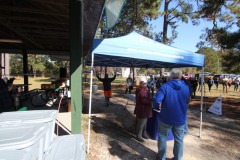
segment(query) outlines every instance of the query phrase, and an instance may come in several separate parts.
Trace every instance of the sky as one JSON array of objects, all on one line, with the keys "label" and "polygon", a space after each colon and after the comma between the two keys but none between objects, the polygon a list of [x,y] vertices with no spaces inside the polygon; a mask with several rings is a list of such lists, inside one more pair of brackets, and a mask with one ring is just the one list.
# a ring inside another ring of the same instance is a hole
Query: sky
[{"label": "sky", "polygon": [[[171,45],[172,46],[181,49],[193,52],[195,52],[199,49],[196,47],[197,43],[201,41],[200,37],[204,32],[203,30],[208,27],[208,28],[212,28],[212,22],[208,22],[205,20],[201,20],[199,25],[192,25],[192,22],[190,21],[186,24],[187,23],[178,22],[178,26],[179,25],[176,29],[176,30],[178,33],[177,37]],[[161,32],[163,27],[163,17],[159,17],[158,19],[150,22],[151,25],[152,23],[154,30],[152,31],[159,33],[157,32]],[[237,31],[237,26],[234,26],[230,31],[229,29],[230,32]],[[163,5],[162,5],[160,10],[163,11]],[[170,33],[171,31],[172,30],[167,31]],[[225,24],[221,24],[224,26],[225,26]],[[220,23],[217,25],[221,25]],[[172,5],[175,6],[175,4]]]},{"label": "sky", "polygon": [[[181,49],[193,52],[195,52],[199,49],[196,46],[199,41],[200,43],[200,35],[205,32],[203,32],[203,29],[207,27],[211,27],[211,24],[208,22],[201,22],[200,25],[194,27],[190,21],[188,24],[179,22],[177,29],[176,29],[178,33],[177,39],[174,40],[174,43],[171,44],[171,46]],[[150,22],[152,23],[154,29],[152,30],[155,32],[161,32],[162,30],[162,25],[163,23],[161,19],[156,20]],[[167,31],[170,32],[171,30]]]}]

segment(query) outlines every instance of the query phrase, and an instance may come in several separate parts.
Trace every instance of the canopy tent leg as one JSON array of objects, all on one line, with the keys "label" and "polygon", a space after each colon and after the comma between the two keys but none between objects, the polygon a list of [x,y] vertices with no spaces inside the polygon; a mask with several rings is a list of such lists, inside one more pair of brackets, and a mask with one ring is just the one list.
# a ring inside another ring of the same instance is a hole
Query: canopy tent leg
[{"label": "canopy tent leg", "polygon": [[200,125],[199,134],[199,138],[201,138],[202,132],[202,120],[203,106],[203,88],[204,74],[204,67],[202,67],[202,71],[201,84],[201,98],[200,113]]},{"label": "canopy tent leg", "polygon": [[88,140],[87,151],[88,155],[90,153],[89,149],[90,151],[90,130],[91,126],[90,128],[91,122],[91,114],[92,100],[92,85],[93,73],[94,67],[93,69],[94,58],[94,54],[92,54],[91,70],[90,87],[90,91],[89,96],[90,94],[89,99],[89,107],[88,122]]}]

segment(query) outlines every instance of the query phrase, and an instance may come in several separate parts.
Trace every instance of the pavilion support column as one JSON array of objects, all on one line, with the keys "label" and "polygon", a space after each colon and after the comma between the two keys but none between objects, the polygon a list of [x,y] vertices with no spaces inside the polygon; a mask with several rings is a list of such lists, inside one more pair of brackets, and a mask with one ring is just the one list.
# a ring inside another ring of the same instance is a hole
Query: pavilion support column
[{"label": "pavilion support column", "polygon": [[25,85],[24,90],[26,93],[29,89],[28,84],[29,84],[28,77],[28,55],[27,50],[23,50],[23,71],[24,79],[24,83],[26,86]]},{"label": "pavilion support column", "polygon": [[[2,64],[2,53],[0,53],[0,67],[2,66],[3,67],[5,66]],[[3,70],[3,69],[4,68],[0,68],[1,71],[0,74],[0,79],[3,75],[1,74],[4,73]]]},{"label": "pavilion support column", "polygon": [[83,0],[70,0],[70,53],[70,69],[71,79],[70,81],[71,85],[70,91],[71,89],[71,126],[72,134],[77,134],[81,133],[81,126],[82,112],[83,104],[82,97],[83,99],[82,83],[82,79],[83,57]]}]

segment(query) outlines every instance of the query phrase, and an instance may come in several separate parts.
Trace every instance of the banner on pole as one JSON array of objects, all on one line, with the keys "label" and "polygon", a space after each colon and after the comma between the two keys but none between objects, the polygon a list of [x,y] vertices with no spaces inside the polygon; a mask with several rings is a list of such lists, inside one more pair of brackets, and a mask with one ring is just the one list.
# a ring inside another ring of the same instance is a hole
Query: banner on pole
[{"label": "banner on pole", "polygon": [[122,9],[124,5],[126,0],[106,0],[105,4],[106,20],[106,28],[111,29],[113,27],[114,27],[118,20],[120,16],[121,12]]},{"label": "banner on pole", "polygon": [[220,95],[210,108],[209,107],[208,111],[213,113],[217,115],[222,115],[222,99],[221,95]]}]

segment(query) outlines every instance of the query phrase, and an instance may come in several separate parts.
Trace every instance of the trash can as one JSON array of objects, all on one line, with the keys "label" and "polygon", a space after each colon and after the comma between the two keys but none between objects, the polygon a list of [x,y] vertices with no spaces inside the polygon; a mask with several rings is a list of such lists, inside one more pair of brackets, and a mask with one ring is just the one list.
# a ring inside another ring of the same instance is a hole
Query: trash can
[{"label": "trash can", "polygon": [[[152,118],[148,118],[147,123],[147,127],[146,129],[152,139],[157,140],[158,138],[158,113],[155,111],[153,111],[153,116]],[[173,140],[174,138],[173,133],[172,135],[172,130],[170,130],[169,135],[167,139],[169,141]]]},{"label": "trash can", "polygon": [[65,160],[85,160],[86,149],[85,148],[85,140],[83,135],[81,134],[76,134],[74,135],[68,135],[56,137],[50,147],[48,151],[46,151],[45,155],[44,160],[60,160],[58,159]]},{"label": "trash can", "polygon": [[97,93],[98,87],[98,85],[92,85],[92,93]]}]

